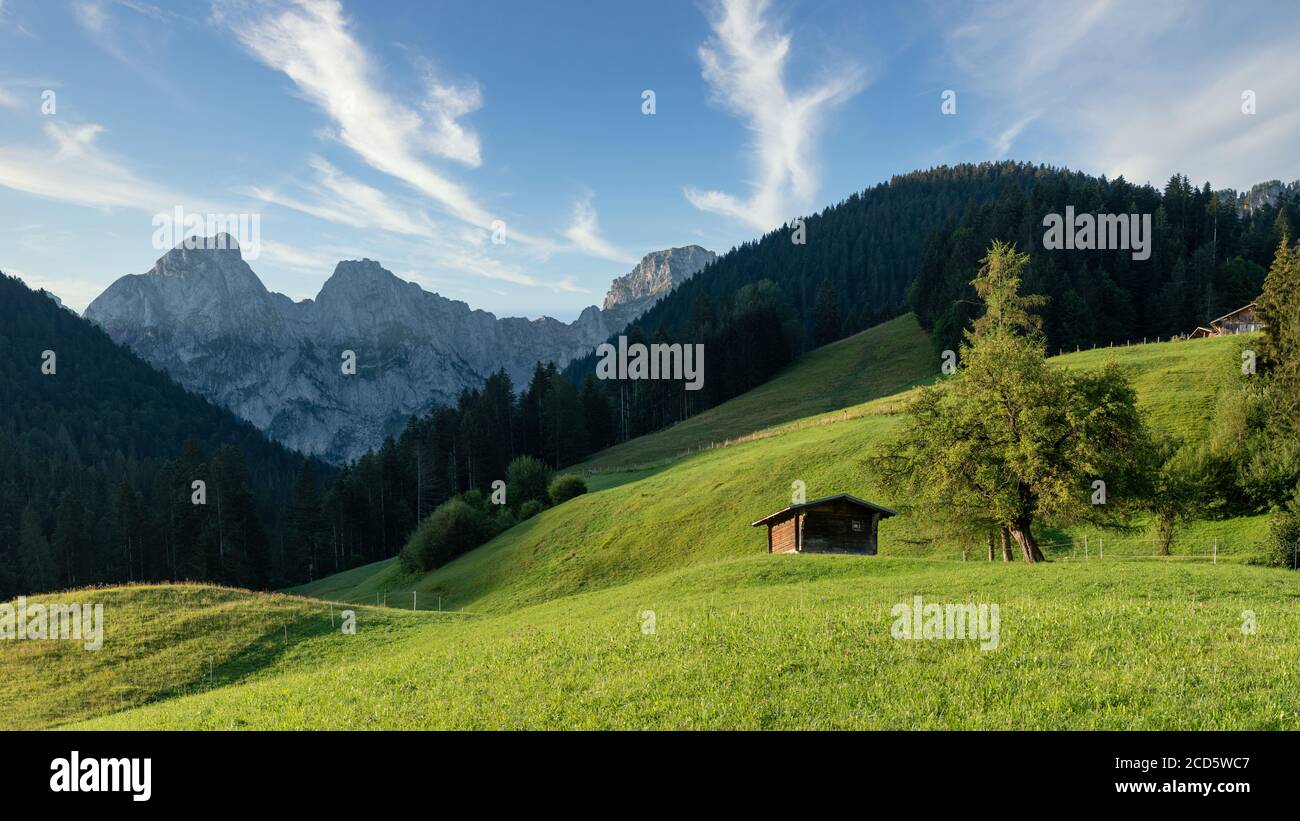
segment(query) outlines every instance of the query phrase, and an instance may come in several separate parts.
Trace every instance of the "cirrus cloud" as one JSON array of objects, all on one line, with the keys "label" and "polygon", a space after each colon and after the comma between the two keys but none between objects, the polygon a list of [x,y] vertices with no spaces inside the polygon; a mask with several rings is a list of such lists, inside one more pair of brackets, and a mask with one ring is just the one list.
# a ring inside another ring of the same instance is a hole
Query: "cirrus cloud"
[{"label": "cirrus cloud", "polygon": [[694,207],[742,221],[761,230],[772,229],[792,214],[792,209],[809,206],[820,185],[815,168],[815,137],[827,111],[858,93],[866,85],[863,70],[853,65],[840,66],[829,72],[826,80],[794,93],[787,86],[785,76],[792,38],[767,19],[769,0],[721,0],[712,16],[713,37],[698,49],[703,75],[718,103],[744,120],[753,138],[753,160],[756,176],[748,198],[717,191],[686,188],[685,195]]}]

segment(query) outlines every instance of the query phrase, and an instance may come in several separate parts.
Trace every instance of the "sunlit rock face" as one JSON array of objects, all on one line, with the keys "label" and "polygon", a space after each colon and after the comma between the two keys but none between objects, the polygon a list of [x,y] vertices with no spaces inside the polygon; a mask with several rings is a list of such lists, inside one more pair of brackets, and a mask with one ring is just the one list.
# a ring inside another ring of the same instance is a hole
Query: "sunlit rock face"
[{"label": "sunlit rock face", "polygon": [[[120,277],[86,308],[85,316],[186,387],[225,406],[287,446],[342,464],[381,444],[385,436],[399,434],[409,418],[440,404],[454,404],[462,389],[478,387],[488,375],[503,367],[519,389],[527,381],[536,362],[554,361],[560,366],[589,352],[686,277],[690,263],[714,256],[696,246],[650,254],[632,273],[617,280],[606,301],[610,312],[590,306],[571,324],[552,319],[499,318],[401,280],[373,260],[341,261],[314,299],[297,302],[265,288],[232,240],[168,251],[148,273]],[[356,353],[356,374],[342,372],[344,351]]]}]

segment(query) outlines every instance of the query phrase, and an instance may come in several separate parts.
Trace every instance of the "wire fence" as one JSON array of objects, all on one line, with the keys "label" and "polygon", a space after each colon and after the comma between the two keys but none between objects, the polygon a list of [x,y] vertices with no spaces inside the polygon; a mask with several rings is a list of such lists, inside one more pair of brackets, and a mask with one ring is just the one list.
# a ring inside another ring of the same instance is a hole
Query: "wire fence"
[{"label": "wire fence", "polygon": [[[1077,353],[1085,351],[1152,344],[1159,344],[1165,342],[1178,342],[1201,338],[1190,334],[1177,334],[1167,337],[1158,336],[1154,337],[1143,337],[1140,341],[1136,339],[1114,340],[1104,343],[1096,343],[1086,346],[1076,344],[1073,350],[1064,346],[1058,346],[1058,356],[1068,353]],[[1227,331],[1213,334],[1212,338],[1223,336],[1247,335],[1254,332],[1242,331]]]},{"label": "wire fence", "polygon": [[412,590],[384,590],[376,592],[374,606],[399,609],[446,613],[452,615],[476,616],[482,614],[466,610],[463,606],[454,607],[450,598],[435,592]]},{"label": "wire fence", "polygon": [[[1244,558],[1258,558],[1265,552],[1265,545],[1256,539],[1232,540],[1217,538],[1191,540],[1174,538],[1167,553],[1163,552],[1158,538],[1151,536],[1119,536],[1099,534],[1072,538],[1061,536],[1039,540],[1038,546],[1048,559],[1055,561],[1153,560],[1215,562],[1224,561],[1240,562]],[[978,549],[962,549],[963,561],[986,559],[987,546]],[[1288,566],[1300,570],[1300,541],[1292,546]],[[993,559],[1001,561],[1001,546],[994,543]],[[1011,546],[1016,561],[1020,559],[1021,549],[1012,541]]]}]

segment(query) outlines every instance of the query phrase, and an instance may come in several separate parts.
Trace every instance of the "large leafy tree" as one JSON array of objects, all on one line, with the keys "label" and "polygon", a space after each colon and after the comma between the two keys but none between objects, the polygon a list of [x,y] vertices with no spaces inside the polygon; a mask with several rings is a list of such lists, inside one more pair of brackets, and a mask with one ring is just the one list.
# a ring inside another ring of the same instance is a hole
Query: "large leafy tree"
[{"label": "large leafy tree", "polygon": [[1089,520],[1111,525],[1146,498],[1153,451],[1131,388],[1114,363],[1092,374],[1047,367],[1040,320],[1034,312],[1044,299],[1019,294],[1021,275],[1029,259],[1010,245],[995,241],[972,284],[983,312],[965,333],[956,373],[923,390],[907,409],[904,429],[883,454],[886,482],[904,506],[918,509],[935,522],[948,522],[950,533],[998,532],[1018,546],[1027,563],[1044,559],[1032,527],[1042,519],[1059,525]]}]

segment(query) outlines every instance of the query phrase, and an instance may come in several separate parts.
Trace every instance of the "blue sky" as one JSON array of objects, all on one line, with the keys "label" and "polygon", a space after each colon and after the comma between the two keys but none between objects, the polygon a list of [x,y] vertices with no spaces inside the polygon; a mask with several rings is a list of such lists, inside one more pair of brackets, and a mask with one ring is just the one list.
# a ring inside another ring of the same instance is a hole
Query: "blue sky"
[{"label": "blue sky", "polygon": [[[297,299],[313,297],[340,259],[368,257],[423,287],[501,315],[573,317],[648,251],[695,242],[719,252],[893,175],[945,163],[1014,158],[1161,183],[1177,170],[1219,188],[1300,177],[1300,16],[1291,2],[910,2],[711,0],[700,2],[477,2],[288,0],[0,0],[0,269],[51,290],[78,310],[121,274],[145,272],[156,258],[154,215],[174,212],[259,214],[259,256],[250,263],[269,287]],[[941,112],[942,93],[956,92],[956,115]],[[655,92],[655,113],[642,113],[645,90]],[[1255,114],[1241,111],[1246,90],[1254,92]]]}]

